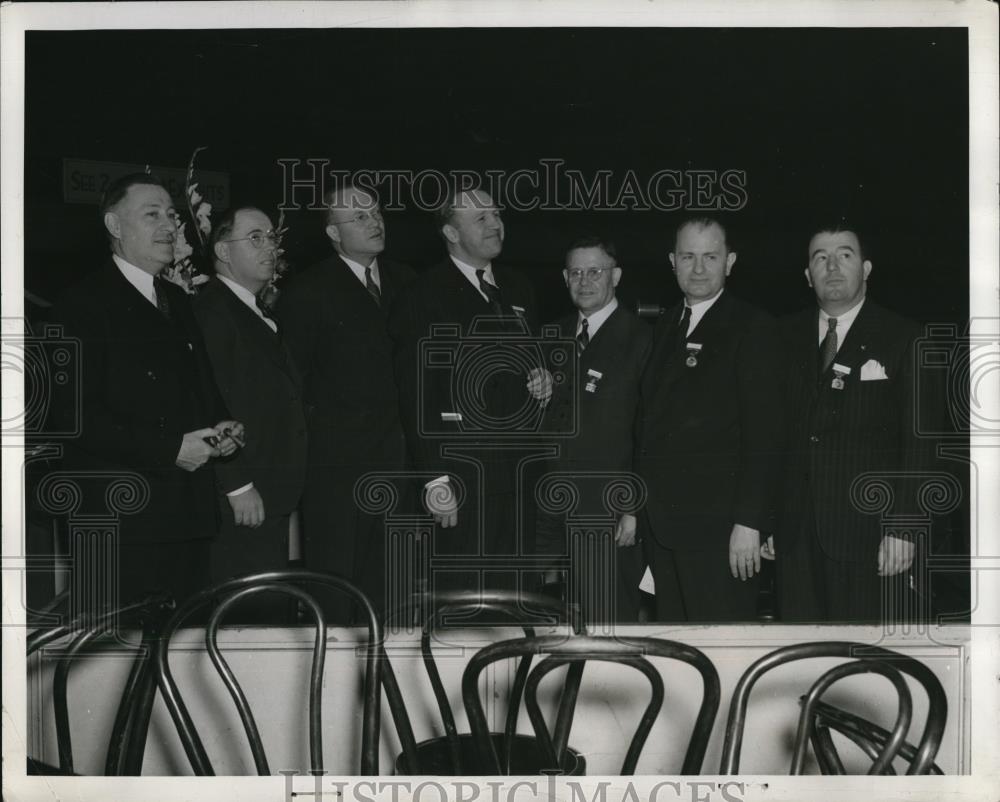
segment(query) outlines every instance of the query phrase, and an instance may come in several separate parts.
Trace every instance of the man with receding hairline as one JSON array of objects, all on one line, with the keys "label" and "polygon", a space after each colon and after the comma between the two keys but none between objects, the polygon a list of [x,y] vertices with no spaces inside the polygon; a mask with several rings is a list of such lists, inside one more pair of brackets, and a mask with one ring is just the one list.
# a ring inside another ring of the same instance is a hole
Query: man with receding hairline
[{"label": "man with receding hairline", "polygon": [[[338,572],[354,580],[379,608],[384,602],[384,527],[379,519],[358,508],[354,494],[355,482],[368,472],[401,472],[405,462],[405,443],[399,416],[399,398],[392,367],[392,348],[386,321],[391,306],[414,274],[409,267],[385,258],[386,228],[377,199],[358,186],[337,187],[326,194],[323,225],[335,253],[290,280],[277,305],[278,322],[304,381],[309,441],[307,478],[303,501],[305,564],[312,569]],[[333,602],[334,614],[342,621],[349,615],[346,606]]]},{"label": "man with receding hairline", "polygon": [[[234,453],[243,435],[243,425],[230,420],[215,385],[202,337],[185,292],[159,276],[173,261],[176,226],[174,204],[162,183],[152,175],[134,174],[117,179],[108,187],[101,205],[102,220],[111,244],[112,257],[98,270],[67,291],[54,308],[54,319],[64,325],[66,336],[79,338],[81,351],[81,427],[79,436],[67,442],[64,467],[72,472],[136,472],[148,486],[148,503],[134,514],[120,516],[118,549],[119,601],[129,601],[154,590],[168,591],[180,600],[209,583],[208,546],[217,533],[214,460]],[[56,398],[62,414],[73,415],[75,399]]]}]

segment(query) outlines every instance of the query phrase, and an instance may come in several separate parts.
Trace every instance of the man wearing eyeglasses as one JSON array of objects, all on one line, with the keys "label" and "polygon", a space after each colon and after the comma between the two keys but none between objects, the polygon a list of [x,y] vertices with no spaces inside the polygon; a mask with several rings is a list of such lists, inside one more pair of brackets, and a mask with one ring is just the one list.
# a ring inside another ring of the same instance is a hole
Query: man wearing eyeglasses
[{"label": "man wearing eyeglasses", "polygon": [[755,619],[760,567],[760,548],[771,527],[782,437],[781,346],[774,319],[736,297],[724,286],[737,259],[722,224],[713,218],[692,218],[678,227],[670,260],[683,300],[666,311],[657,324],[652,354],[643,378],[637,464],[650,493],[640,522],[655,585],[657,618],[669,621],[734,621]]},{"label": "man wearing eyeglasses", "polygon": [[[121,516],[118,525],[118,601],[127,603],[153,591],[167,591],[179,600],[209,584],[209,544],[218,532],[215,477],[216,459],[234,453],[244,427],[230,419],[215,385],[202,337],[185,292],[159,276],[173,261],[177,228],[173,201],[163,184],[150,174],[130,174],[111,182],[102,198],[101,212],[112,253],[106,264],[66,292],[53,311],[55,321],[63,324],[65,335],[80,342],[79,386],[55,384],[57,412],[79,421],[79,434],[67,441],[64,468],[75,475],[110,476],[128,474],[141,476],[143,488],[134,499],[136,508]],[[86,538],[74,542],[75,581],[101,581],[85,569],[107,563],[108,554],[75,552]],[[75,598],[90,599],[105,592],[103,586],[74,590]]]},{"label": "man wearing eyeglasses", "polygon": [[[272,222],[264,212],[254,207],[239,207],[228,210],[215,227],[210,241],[216,275],[200,289],[194,304],[220,392],[228,407],[246,426],[245,446],[234,458],[217,469],[223,499],[220,538],[213,544],[212,565],[216,582],[237,574],[287,568],[290,516],[299,503],[305,479],[307,437],[303,405],[301,379],[272,316],[256,299],[273,277],[279,253]],[[240,606],[244,619],[273,623],[281,621],[280,611],[265,600],[251,608]]]},{"label": "man wearing eyeglasses", "polygon": [[[401,290],[414,277],[410,267],[385,258],[386,227],[377,199],[357,186],[335,187],[324,196],[324,229],[335,253],[292,279],[277,303],[277,314],[286,341],[304,380],[309,440],[309,456],[303,504],[306,565],[317,570],[334,571],[355,580],[379,608],[384,596],[384,528],[380,520],[359,508],[353,490],[358,479],[369,472],[403,471],[405,460],[405,446],[386,318]],[[344,601],[330,602],[333,614],[342,622],[350,614]]]},{"label": "man wearing eyeglasses", "polygon": [[[565,383],[555,389],[549,411],[553,431],[570,432],[576,427],[577,436],[559,440],[560,455],[546,470],[572,474],[581,498],[574,515],[607,516],[603,495],[610,478],[619,473],[626,483],[633,468],[633,434],[641,378],[652,343],[652,328],[618,302],[615,291],[622,276],[613,242],[589,235],[574,241],[568,249],[563,274],[575,311],[557,322],[563,337],[575,339],[579,347],[575,387]],[[587,540],[568,545],[565,517],[539,513],[535,549],[541,555],[565,555],[572,558],[574,598],[569,600],[581,604],[587,622],[637,621],[639,610],[639,584],[644,564],[632,516],[622,517],[611,540]],[[546,577],[550,583],[560,572],[549,570]]]},{"label": "man wearing eyeglasses", "polygon": [[[440,528],[435,533],[434,554],[466,562],[460,569],[436,571],[438,587],[514,587],[514,571],[503,559],[516,553],[518,455],[497,442],[516,432],[513,422],[523,410],[538,413],[551,394],[551,376],[538,365],[522,370],[506,361],[517,349],[507,350],[508,337],[524,340],[536,331],[537,315],[533,287],[520,273],[498,262],[506,233],[500,211],[490,194],[478,189],[452,192],[435,217],[449,256],[420,276],[405,292],[389,321],[397,347],[396,360],[410,453],[418,470],[431,476],[424,488],[424,504]],[[436,327],[454,332],[442,342],[455,358],[447,364],[422,362],[421,342],[432,336]]]}]

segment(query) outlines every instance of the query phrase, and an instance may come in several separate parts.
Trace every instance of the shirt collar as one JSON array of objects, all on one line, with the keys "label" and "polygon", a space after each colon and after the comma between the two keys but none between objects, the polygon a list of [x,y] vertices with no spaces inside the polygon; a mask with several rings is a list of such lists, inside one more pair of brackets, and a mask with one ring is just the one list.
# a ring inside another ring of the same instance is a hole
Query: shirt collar
[{"label": "shirt collar", "polygon": [[484,268],[476,268],[462,261],[453,255],[449,255],[453,262],[472,285],[480,292],[478,278],[476,274],[478,270],[483,269],[485,270],[484,278],[491,284],[498,286],[493,275],[491,262]]},{"label": "shirt collar", "polygon": [[[865,297],[863,297],[856,305],[846,312],[840,315],[835,316],[838,323],[838,329],[849,327],[853,323],[860,311],[865,301]],[[828,314],[820,307],[820,325],[825,330],[828,326],[827,322],[832,316]]]},{"label": "shirt collar", "polygon": [[256,296],[249,290],[228,277],[217,273],[217,278],[227,286],[243,303],[252,308],[260,314],[256,302]]},{"label": "shirt collar", "polygon": [[156,299],[154,287],[154,276],[122,258],[117,254],[112,254],[112,259],[124,277],[152,304],[156,306]]},{"label": "shirt collar", "polygon": [[[362,284],[366,284],[366,268],[358,262],[349,258],[343,254],[338,254],[340,257],[348,266]],[[376,285],[380,287],[380,279],[378,267],[377,258],[374,258],[369,266],[372,274],[372,279]]]},{"label": "shirt collar", "polygon": [[[721,297],[724,291],[724,289],[711,299],[705,301],[701,301],[688,307],[691,311],[690,323],[689,324],[688,333],[692,332],[707,312]],[[685,306],[688,306],[686,299]]]},{"label": "shirt collar", "polygon": [[[588,325],[588,337],[593,338],[604,323],[618,307],[617,297],[613,297],[604,307],[588,316],[586,318]],[[579,333],[582,323],[585,316],[579,312],[577,320],[577,333]]]}]

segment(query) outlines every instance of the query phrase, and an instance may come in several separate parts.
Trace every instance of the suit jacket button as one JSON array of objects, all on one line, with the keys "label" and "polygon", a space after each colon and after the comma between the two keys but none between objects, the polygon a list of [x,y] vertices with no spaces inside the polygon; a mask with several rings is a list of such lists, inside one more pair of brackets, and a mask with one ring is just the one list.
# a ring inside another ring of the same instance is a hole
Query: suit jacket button
[{"label": "suit jacket button", "polygon": [[818,443],[819,441],[819,437],[815,435],[811,435],[809,439],[811,443]]}]

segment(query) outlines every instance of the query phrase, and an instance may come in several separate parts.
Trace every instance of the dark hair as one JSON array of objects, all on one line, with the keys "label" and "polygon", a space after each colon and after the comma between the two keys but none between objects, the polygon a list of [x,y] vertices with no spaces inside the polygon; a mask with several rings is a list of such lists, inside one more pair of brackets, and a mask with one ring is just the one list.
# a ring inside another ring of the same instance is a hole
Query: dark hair
[{"label": "dark hair", "polygon": [[568,259],[569,254],[573,251],[578,249],[599,248],[617,264],[617,251],[615,245],[611,240],[598,235],[590,234],[578,237],[572,241],[566,251],[566,258]]},{"label": "dark hair", "polygon": [[444,226],[450,223],[456,210],[459,196],[479,192],[489,195],[481,186],[465,187],[456,187],[449,192],[444,203],[439,206],[433,213],[437,229],[440,233]]},{"label": "dark hair", "polygon": [[251,205],[242,205],[240,206],[232,206],[224,213],[215,225],[212,231],[208,245],[211,259],[215,262],[215,245],[219,242],[223,241],[231,235],[235,226],[236,217],[239,212],[248,210],[253,211],[259,211],[265,214],[259,207]]},{"label": "dark hair", "polygon": [[735,248],[730,244],[730,236],[725,223],[716,217],[703,215],[691,216],[684,219],[678,224],[675,230],[672,250],[676,251],[676,244],[680,234],[683,229],[688,226],[695,226],[700,229],[704,229],[713,225],[718,226],[723,234],[723,239],[727,252],[735,252]]},{"label": "dark hair", "polygon": [[105,189],[100,202],[99,213],[102,220],[105,214],[120,202],[126,195],[129,189],[134,186],[144,185],[157,186],[167,190],[166,186],[158,177],[145,173],[130,173],[111,181]]},{"label": "dark hair", "polygon": [[862,230],[855,221],[845,216],[837,216],[822,220],[813,225],[809,240],[819,234],[824,233],[836,234],[841,233],[852,233],[857,238],[859,246],[859,257],[862,261],[867,258],[865,240]]}]

